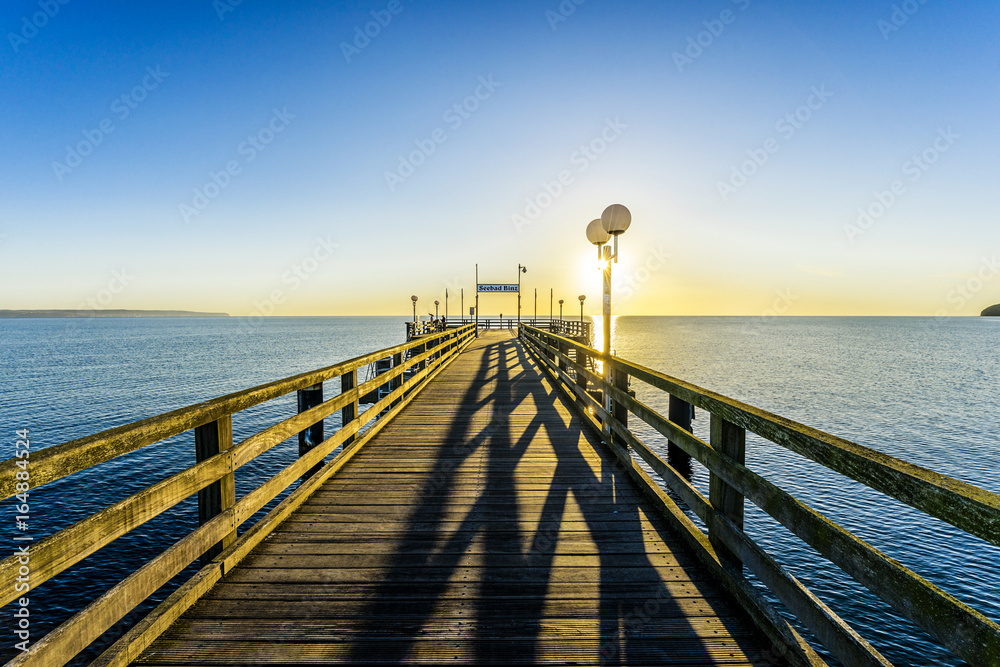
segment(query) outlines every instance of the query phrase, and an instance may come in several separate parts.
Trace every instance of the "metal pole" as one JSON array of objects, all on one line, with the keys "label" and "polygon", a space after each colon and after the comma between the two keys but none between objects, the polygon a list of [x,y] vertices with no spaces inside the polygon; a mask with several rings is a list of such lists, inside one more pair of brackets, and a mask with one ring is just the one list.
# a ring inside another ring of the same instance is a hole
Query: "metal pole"
[{"label": "metal pole", "polygon": [[[611,321],[611,246],[606,244],[603,248],[604,265],[603,270],[603,342],[602,346],[603,360],[603,377],[606,384],[610,386],[611,378],[610,353]],[[608,414],[612,413],[612,403],[610,392],[605,389],[604,396],[604,406]],[[604,431],[610,434],[610,424],[605,422]]]},{"label": "metal pole", "polygon": [[447,323],[448,313],[448,291],[446,288],[445,293],[445,320]]},{"label": "metal pole", "polygon": [[550,322],[553,318],[554,313],[553,304],[553,288],[550,288]]},{"label": "metal pole", "polygon": [[463,326],[465,322],[464,307],[464,288],[460,288],[460,299],[461,317]]},{"label": "metal pole", "polygon": [[[610,356],[611,318],[611,245],[605,245],[603,252],[604,263],[603,272],[603,342],[602,351],[606,360]],[[609,365],[605,362],[604,373],[605,380],[609,379]]]},{"label": "metal pole", "polygon": [[475,275],[476,273],[476,282],[475,305],[475,311],[476,333],[477,338],[478,336],[479,307],[478,306],[479,292],[478,287],[479,287],[478,278],[478,264],[476,264]]},{"label": "metal pole", "polygon": [[517,318],[518,326],[520,323],[521,301],[520,285],[521,281],[520,279],[521,273],[521,267],[519,264],[517,273],[518,277],[518,284],[517,307]]},{"label": "metal pole", "polygon": [[537,288],[538,287],[534,288],[534,319],[537,320]]}]

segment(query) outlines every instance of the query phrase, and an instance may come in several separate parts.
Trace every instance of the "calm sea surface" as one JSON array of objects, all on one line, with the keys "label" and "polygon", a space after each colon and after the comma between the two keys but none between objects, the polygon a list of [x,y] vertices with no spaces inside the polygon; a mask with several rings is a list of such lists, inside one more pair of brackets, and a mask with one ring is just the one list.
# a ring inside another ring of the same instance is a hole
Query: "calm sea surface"
[{"label": "calm sea surface", "polygon": [[[996,492],[1000,492],[1000,447],[996,422],[1000,409],[1000,318],[664,318],[621,317],[614,322],[613,347],[618,355],[765,409]],[[404,339],[404,318],[269,318],[250,328],[243,319],[0,319],[0,367],[4,386],[0,419],[0,459],[13,456],[16,429],[29,428],[34,450],[399,343]],[[748,466],[992,619],[1000,620],[1000,550],[774,445],[749,436]],[[931,644],[926,635],[817,555],[749,503],[745,529],[784,565],[898,665],[963,665]],[[185,434],[32,492],[29,533],[36,541],[194,463],[193,436]],[[175,542],[196,524],[196,502],[192,498],[148,523],[31,593],[32,642],[145,562],[144,555]],[[293,438],[237,473],[238,497],[281,469],[298,455]],[[259,406],[233,418],[236,441],[296,412],[293,395]],[[192,565],[100,642],[104,646],[196,570]],[[636,382],[638,397],[666,413],[665,395]],[[655,449],[666,452],[660,436],[640,426],[636,431]],[[15,534],[13,502],[5,501],[2,512],[10,538]],[[698,411],[695,432],[707,440],[708,415]],[[707,473],[695,465],[694,484],[707,493]],[[4,659],[11,658],[13,639],[2,642]],[[326,420],[328,433],[340,425],[336,415]],[[10,606],[4,612],[13,638]]]}]

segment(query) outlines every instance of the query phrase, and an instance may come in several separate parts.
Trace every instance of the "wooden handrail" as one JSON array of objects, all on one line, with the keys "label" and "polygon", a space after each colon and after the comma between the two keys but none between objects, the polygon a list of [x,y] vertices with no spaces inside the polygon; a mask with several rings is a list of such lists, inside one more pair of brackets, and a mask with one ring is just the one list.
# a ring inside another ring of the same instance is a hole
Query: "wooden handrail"
[{"label": "wooden handrail", "polygon": [[[266,384],[37,452],[32,459],[32,489],[111,459],[217,420],[254,405],[350,373],[377,360],[414,351],[411,357],[372,379],[263,430],[228,449],[195,464],[48,537],[32,546],[30,591],[111,542],[237,470],[270,449],[335,412],[357,402],[358,397],[385,384],[394,389],[363,413],[355,415],[334,434],[303,454],[277,474],[220,511],[184,537],[11,661],[10,665],[61,665],[67,662],[131,610],[226,536],[234,536],[237,528],[336,449],[344,446],[335,461],[348,458],[419,392],[428,380],[450,363],[475,338],[474,324],[452,329],[326,367]],[[14,592],[19,563],[16,555],[0,561],[0,606],[28,592]],[[12,469],[15,459],[0,463],[0,469]],[[377,422],[358,438],[365,425],[373,420]]]},{"label": "wooden handrail", "polygon": [[[469,326],[442,332],[389,348],[357,357],[334,365],[261,385],[98,433],[32,453],[29,488],[35,488],[208,423],[303,388],[311,386],[393,355],[452,336],[457,331],[467,331]],[[16,458],[0,462],[0,501],[15,494]]]},{"label": "wooden handrail", "polygon": [[629,375],[711,413],[714,419],[754,433],[992,543],[1000,545],[1000,496],[979,488],[782,417],[612,355],[607,359],[598,351],[573,340],[536,328],[522,325],[521,338],[559,382],[559,386],[649,464],[709,527],[709,535],[752,569],[791,611],[810,628],[835,656],[849,664],[883,664],[884,658],[778,565],[682,477],[578,385],[581,378],[596,385],[604,395],[644,421],[708,469],[713,478],[760,507],[838,567],[937,638],[945,646],[972,664],[1000,665],[1000,626],[758,475],[713,443],[705,442],[568,356],[568,349],[605,361],[609,370]]}]

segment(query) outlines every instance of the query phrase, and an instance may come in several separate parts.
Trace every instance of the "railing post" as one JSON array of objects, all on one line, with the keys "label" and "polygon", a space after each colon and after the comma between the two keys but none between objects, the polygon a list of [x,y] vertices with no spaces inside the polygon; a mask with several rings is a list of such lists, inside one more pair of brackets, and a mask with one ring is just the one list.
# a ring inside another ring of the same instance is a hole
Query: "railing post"
[{"label": "railing post", "polygon": [[[390,392],[397,390],[402,385],[403,379],[402,372],[390,381]],[[393,369],[399,368],[403,362],[403,353],[398,353],[392,356],[392,365]],[[403,399],[401,397],[393,401],[391,405],[394,407]]]},{"label": "railing post", "polygon": [[[710,445],[720,453],[741,464],[745,464],[745,446],[746,430],[727,421],[716,414],[711,414]],[[744,522],[744,500],[741,494],[712,472],[709,483],[709,499],[711,506],[731,521],[742,531]],[[709,538],[722,563],[738,570],[742,570],[742,561],[709,530]]]},{"label": "railing post", "polygon": [[[343,429],[345,427],[359,415],[359,403],[357,398],[341,409],[341,424]],[[357,386],[357,370],[355,369],[340,376],[341,378],[341,394],[344,394],[353,389]],[[345,447],[356,439],[353,435],[344,440]]]},{"label": "railing post", "polygon": [[[299,457],[302,457],[324,440],[324,434],[323,421],[321,420],[298,433]],[[317,406],[323,402],[323,383],[317,384],[297,391],[297,409],[299,414]],[[322,464],[318,463],[303,475],[302,479],[306,479],[314,474],[321,468]]]},{"label": "railing post", "polygon": [[[196,461],[200,462],[231,449],[233,444],[232,421],[230,414],[215,421],[195,428],[194,432],[195,436]],[[235,504],[235,484],[234,475],[230,467],[230,472],[219,480],[200,490],[198,496],[199,525],[203,525],[216,516]],[[201,564],[205,565],[232,543],[237,536],[234,530],[202,555]]]},{"label": "railing post", "polygon": [[[628,393],[628,381],[629,377],[627,372],[621,369],[611,366],[610,372],[612,385],[617,389],[624,393]],[[610,403],[611,407],[612,417],[624,427],[628,428],[628,410],[625,405],[612,399]],[[611,431],[613,440],[623,447],[627,447],[627,444],[621,436],[614,434],[613,430]]]},{"label": "railing post", "polygon": [[[583,390],[584,396],[586,393],[588,385],[588,381],[586,377],[583,373],[578,371],[576,375],[576,384]],[[587,365],[587,361],[588,357],[587,353],[578,347],[576,355],[576,360],[579,365],[585,369]],[[586,401],[582,397],[579,401],[581,409],[587,410],[589,407]]]},{"label": "railing post", "polygon": [[[693,406],[672,394],[669,396],[668,413],[668,419],[686,431],[692,432],[691,424],[693,412]],[[691,472],[691,456],[672,441],[668,440],[668,463],[687,477]]]},{"label": "railing post", "polygon": [[564,372],[568,370],[568,366],[564,360],[562,356],[568,356],[568,348],[564,342],[560,340],[557,343],[558,350],[560,355],[562,355],[558,357],[558,368]]}]

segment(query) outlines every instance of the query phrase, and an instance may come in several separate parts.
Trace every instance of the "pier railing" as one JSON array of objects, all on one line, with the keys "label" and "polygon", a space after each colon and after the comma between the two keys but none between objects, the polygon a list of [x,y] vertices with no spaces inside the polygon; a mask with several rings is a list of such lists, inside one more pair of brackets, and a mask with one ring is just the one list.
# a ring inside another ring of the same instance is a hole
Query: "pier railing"
[{"label": "pier railing", "polygon": [[[30,481],[20,482],[16,458],[0,463],[0,497],[9,498],[185,432],[193,432],[197,463],[30,546],[30,578],[23,576],[25,560],[16,554],[0,562],[0,607],[28,594],[35,588],[192,495],[198,494],[200,525],[7,664],[51,667],[65,664],[194,561],[201,559],[204,567],[105,652],[94,664],[125,666],[293,511],[311,492],[337,471],[475,338],[473,324],[429,335],[337,364],[228,395],[60,445],[31,452]],[[298,433],[299,457],[257,488],[236,500],[235,479],[238,469]],[[234,445],[231,416],[245,409],[297,391],[298,413]],[[302,483],[258,522],[237,537],[237,529],[300,478]],[[359,385],[358,370],[384,359],[393,359],[389,369]],[[342,428],[324,439],[323,419],[341,410]],[[382,387],[384,397],[363,413],[358,411],[360,398]],[[324,401],[322,384],[339,379],[340,393]],[[323,460],[340,446],[342,450],[324,466]]]},{"label": "pier railing", "polygon": [[[679,530],[700,557],[777,643],[790,648],[795,663],[826,664],[753,588],[742,572],[746,566],[817,639],[846,666],[890,665],[884,657],[743,531],[744,500],[752,502],[832,563],[972,665],[1000,666],[1000,626],[745,466],[745,438],[748,431],[995,545],[1000,545],[1000,495],[995,494],[613,356],[603,360],[601,352],[539,328],[521,326],[520,337],[594,428],[600,430],[621,464]],[[628,428],[629,415],[639,418],[668,440],[668,460],[664,460]],[[668,418],[641,402],[628,388],[632,378],[669,395]],[[709,470],[709,495],[706,499],[678,469],[689,456]],[[705,534],[633,459],[629,449],[641,458],[708,528]],[[693,406],[710,413],[710,443],[689,432]],[[587,357],[605,361],[608,379],[589,370]],[[602,403],[610,397],[610,410]]]},{"label": "pier railing", "polygon": [[[591,320],[541,317],[537,318],[530,318],[522,317],[519,323],[572,338],[578,338],[589,343],[593,340],[593,324]],[[517,329],[519,322],[516,317],[495,317],[481,316],[478,321],[479,329]],[[476,322],[475,318],[457,318],[453,317],[446,320],[448,327],[459,326],[465,323]]]}]

